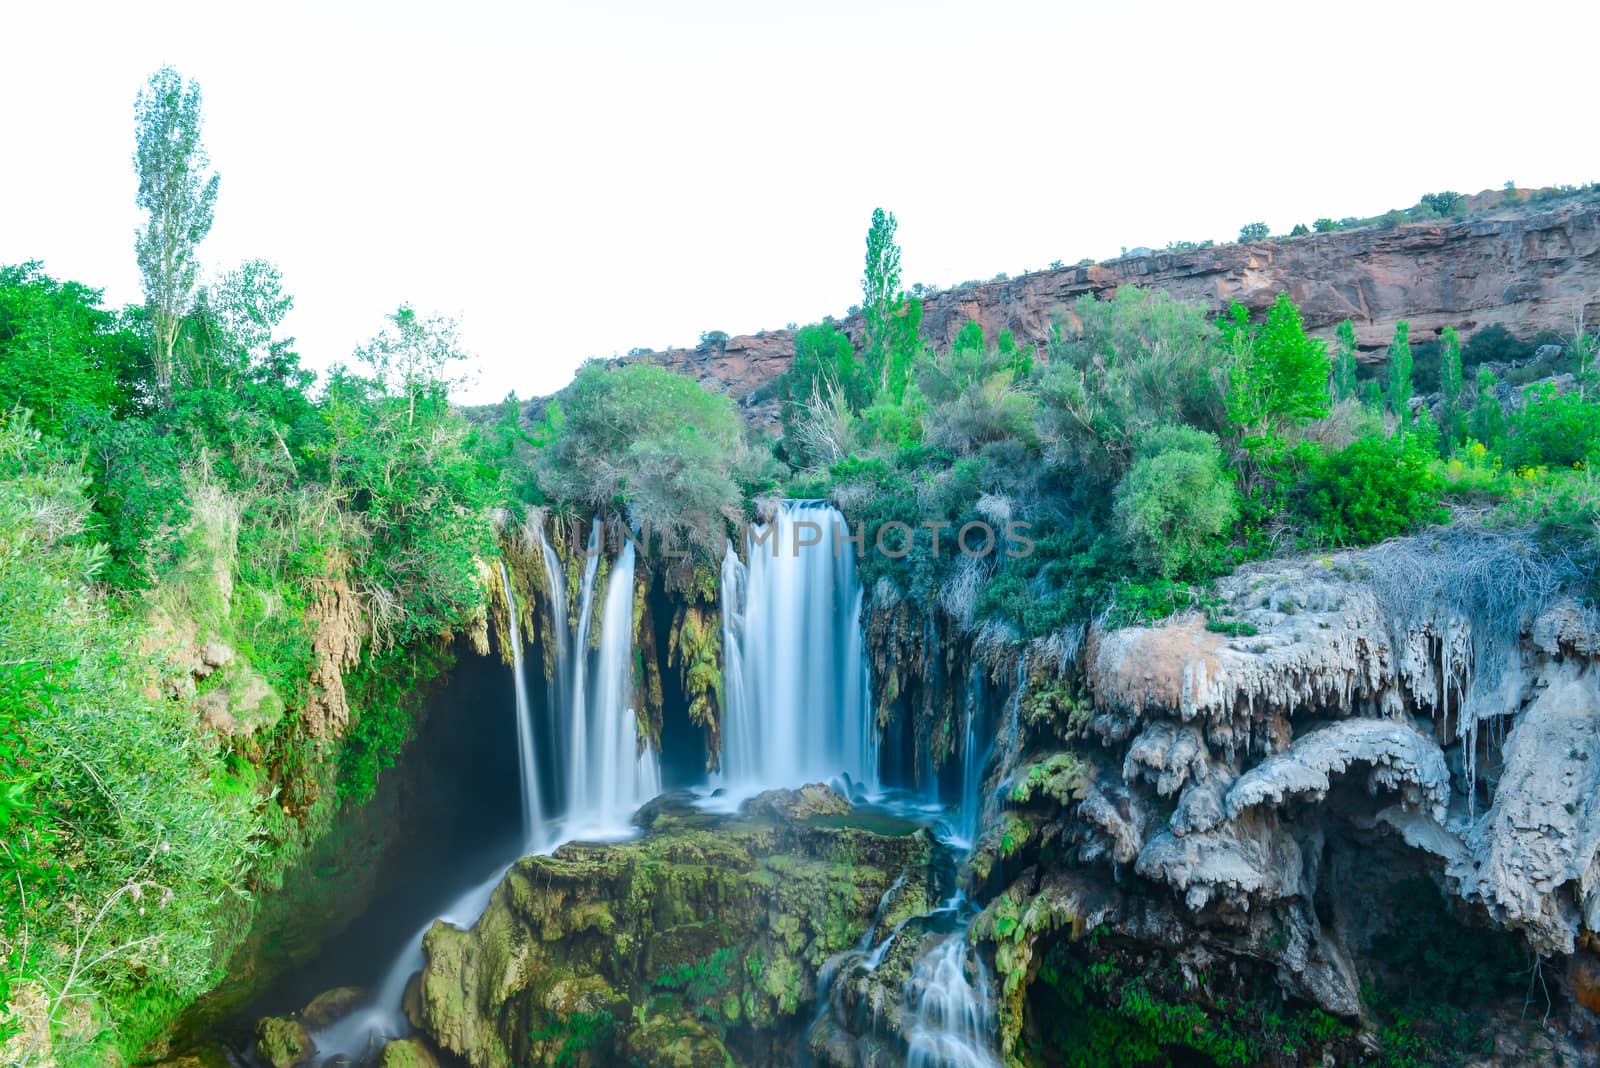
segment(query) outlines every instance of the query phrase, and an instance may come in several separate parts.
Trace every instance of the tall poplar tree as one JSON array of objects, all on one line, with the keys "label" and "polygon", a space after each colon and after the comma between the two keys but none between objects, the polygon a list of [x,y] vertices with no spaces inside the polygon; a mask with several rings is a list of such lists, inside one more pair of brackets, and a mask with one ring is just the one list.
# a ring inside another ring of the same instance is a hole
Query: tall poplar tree
[{"label": "tall poplar tree", "polygon": [[1339,324],[1336,330],[1336,354],[1333,372],[1334,399],[1342,401],[1354,398],[1357,393],[1357,379],[1356,342],[1352,321],[1348,318]]},{"label": "tall poplar tree", "polygon": [[1389,382],[1388,400],[1399,421],[1399,430],[1402,437],[1409,430],[1411,423],[1411,409],[1413,360],[1409,340],[1409,322],[1401,319],[1396,325],[1394,336],[1388,350]]},{"label": "tall poplar tree", "polygon": [[1464,383],[1460,343],[1458,335],[1454,328],[1445,327],[1442,334],[1440,365],[1442,453],[1448,458],[1461,436],[1462,411],[1461,400]]},{"label": "tall poplar tree", "polygon": [[166,66],[151,76],[135,103],[136,143],[133,161],[139,178],[137,204],[150,215],[135,244],[153,335],[152,357],[157,397],[165,404],[171,397],[175,346],[181,325],[192,304],[199,270],[196,250],[211,228],[220,178],[214,173],[208,175],[209,157],[201,141],[201,93],[198,84],[187,81],[172,68]]},{"label": "tall poplar tree", "polygon": [[921,303],[906,296],[900,285],[900,249],[895,240],[897,222],[893,214],[877,207],[873,213],[868,235],[863,283],[863,358],[868,373],[885,400],[897,403],[903,398],[920,344]]}]

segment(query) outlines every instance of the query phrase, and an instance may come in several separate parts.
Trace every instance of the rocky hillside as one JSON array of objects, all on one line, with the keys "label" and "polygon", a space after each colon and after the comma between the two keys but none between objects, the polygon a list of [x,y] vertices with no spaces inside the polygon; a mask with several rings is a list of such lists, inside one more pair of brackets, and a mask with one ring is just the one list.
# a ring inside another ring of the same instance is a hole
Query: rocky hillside
[{"label": "rocky hillside", "polygon": [[[1163,290],[1219,311],[1236,299],[1257,312],[1288,291],[1312,332],[1330,337],[1338,322],[1351,318],[1361,346],[1380,350],[1392,337],[1397,320],[1409,319],[1414,340],[1431,336],[1450,325],[1465,334],[1496,323],[1524,336],[1547,330],[1569,333],[1580,308],[1591,323],[1600,318],[1600,204],[1591,199],[1540,212],[1512,209],[1465,221],[1365,228],[1184,251],[1142,252],[1095,264],[1068,267],[944,291],[924,299],[923,334],[937,346],[947,346],[963,324],[976,319],[989,334],[1010,329],[1023,341],[1042,344],[1054,324],[1070,317],[1073,302],[1085,294],[1108,296],[1125,285]],[[624,362],[647,361],[680,371],[744,401],[787,370],[793,355],[793,332],[784,330],[731,337],[721,344],[623,357]],[[842,326],[854,338],[859,337],[861,318],[853,314]]]}]

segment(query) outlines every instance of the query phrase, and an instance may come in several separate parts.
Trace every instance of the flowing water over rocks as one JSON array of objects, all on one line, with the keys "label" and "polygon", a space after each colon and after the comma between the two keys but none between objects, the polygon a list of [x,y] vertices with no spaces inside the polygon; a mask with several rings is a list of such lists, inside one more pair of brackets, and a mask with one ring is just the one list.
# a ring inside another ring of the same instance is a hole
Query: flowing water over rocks
[{"label": "flowing water over rocks", "polygon": [[869,790],[877,788],[878,762],[861,623],[862,592],[843,515],[825,501],[781,501],[771,522],[753,527],[745,564],[729,545],[722,568],[725,679],[727,684],[722,786],[736,798],[773,786],[796,786],[841,776]]}]

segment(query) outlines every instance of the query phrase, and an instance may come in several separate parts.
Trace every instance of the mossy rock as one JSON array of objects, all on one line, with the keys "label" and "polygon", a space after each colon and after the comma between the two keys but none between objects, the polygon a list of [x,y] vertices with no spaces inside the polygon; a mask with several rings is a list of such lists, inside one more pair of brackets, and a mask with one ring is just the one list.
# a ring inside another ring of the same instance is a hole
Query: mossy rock
[{"label": "mossy rock", "polygon": [[260,1020],[257,1026],[257,1055],[266,1064],[274,1068],[295,1068],[310,1061],[316,1050],[305,1025],[301,1020],[291,1017],[268,1017]]},{"label": "mossy rock", "polygon": [[214,1047],[200,1047],[177,1056],[160,1062],[152,1068],[232,1068],[227,1055],[222,1049]]},{"label": "mossy rock", "polygon": [[635,1062],[658,1068],[723,1068],[734,1063],[719,1033],[701,1021],[676,1014],[653,1015],[628,1032],[623,1048]]},{"label": "mossy rock", "polygon": [[734,1064],[725,1045],[729,1032],[740,1032],[739,1048],[797,1041],[811,1017],[823,963],[860,943],[888,890],[900,884],[889,904],[897,915],[934,898],[933,841],[925,831],[859,826],[846,799],[824,786],[762,794],[738,817],[706,814],[681,797],[661,797],[638,813],[643,838],[612,844],[568,843],[549,856],[523,858],[507,872],[480,921],[468,932],[437,924],[424,939],[428,962],[419,982],[416,1021],[443,1053],[461,1057],[476,1068],[572,1063],[603,1043],[652,1065]]},{"label": "mossy rock", "polygon": [[368,992],[362,987],[339,987],[327,991],[312,999],[299,1014],[299,1018],[310,1031],[319,1031],[349,1014],[368,1000]]},{"label": "mossy rock", "polygon": [[384,1046],[378,1068],[439,1068],[440,1064],[438,1056],[424,1040],[415,1036],[390,1042]]},{"label": "mossy rock", "polygon": [[196,701],[196,711],[203,724],[209,729],[231,738],[247,738],[269,729],[282,719],[285,708],[282,698],[271,686],[263,675],[242,661],[234,661],[207,681]]}]

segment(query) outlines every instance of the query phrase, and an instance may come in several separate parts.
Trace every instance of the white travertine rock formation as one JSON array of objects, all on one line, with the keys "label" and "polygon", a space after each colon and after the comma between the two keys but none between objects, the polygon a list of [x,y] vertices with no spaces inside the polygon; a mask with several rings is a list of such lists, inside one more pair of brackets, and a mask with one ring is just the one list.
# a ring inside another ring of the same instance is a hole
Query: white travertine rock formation
[{"label": "white travertine rock formation", "polygon": [[[1219,582],[1210,618],[1191,612],[1156,626],[1093,631],[1084,651],[1096,708],[1089,728],[1108,746],[1126,746],[1120,775],[1129,795],[1120,812],[1148,798],[1141,820],[1123,819],[1102,782],[1085,816],[1115,844],[1095,851],[1123,858],[1136,851],[1138,874],[1173,887],[1193,911],[1219,901],[1242,910],[1311,893],[1298,844],[1316,820],[1303,806],[1326,805],[1336,783],[1363,774],[1373,810],[1341,813],[1356,826],[1385,829],[1418,853],[1420,867],[1501,922],[1522,929],[1539,948],[1569,952],[1582,931],[1600,931],[1600,667],[1591,665],[1600,648],[1594,614],[1552,593],[1554,579],[1528,570],[1537,555],[1523,542],[1468,531],[1457,543],[1437,537],[1245,570]],[[1286,824],[1276,814],[1292,801],[1302,816]],[[1177,795],[1175,808],[1161,808],[1157,799]]]},{"label": "white travertine rock formation", "polygon": [[1374,797],[1381,790],[1401,790],[1411,805],[1424,808],[1436,822],[1443,822],[1448,807],[1450,784],[1445,758],[1437,744],[1411,726],[1391,721],[1358,717],[1317,728],[1297,738],[1286,752],[1267,758],[1240,777],[1227,794],[1225,808],[1228,818],[1236,820],[1245,809],[1262,804],[1281,805],[1290,797],[1300,795],[1316,801],[1326,799],[1334,774],[1343,773],[1355,762],[1372,765],[1367,784]]}]

